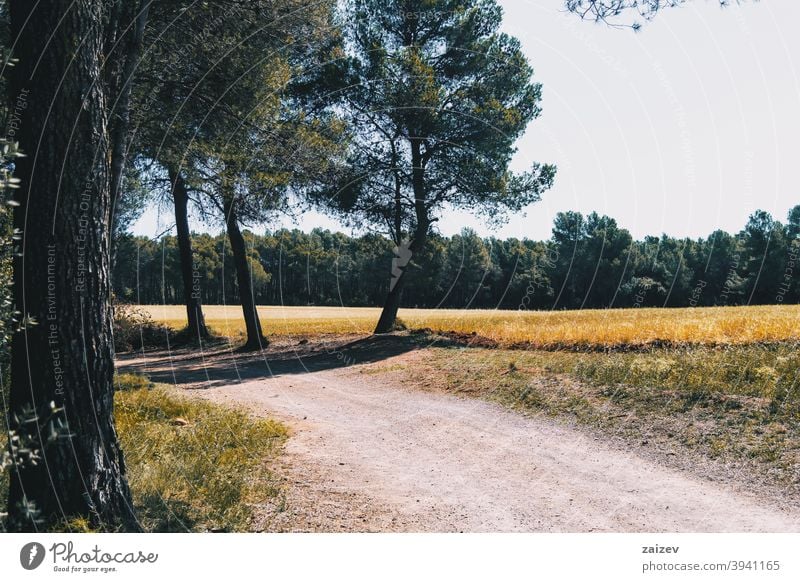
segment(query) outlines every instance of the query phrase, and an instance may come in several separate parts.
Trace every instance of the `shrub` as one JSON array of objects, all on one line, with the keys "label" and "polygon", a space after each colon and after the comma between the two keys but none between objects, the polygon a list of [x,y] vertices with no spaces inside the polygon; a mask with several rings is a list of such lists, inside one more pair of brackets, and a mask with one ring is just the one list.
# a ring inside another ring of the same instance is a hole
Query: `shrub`
[{"label": "shrub", "polygon": [[169,327],[161,323],[154,322],[148,312],[138,307],[125,304],[117,304],[115,307],[113,331],[115,348],[117,352],[136,350],[152,347],[152,348],[165,347],[169,342],[171,331]]}]

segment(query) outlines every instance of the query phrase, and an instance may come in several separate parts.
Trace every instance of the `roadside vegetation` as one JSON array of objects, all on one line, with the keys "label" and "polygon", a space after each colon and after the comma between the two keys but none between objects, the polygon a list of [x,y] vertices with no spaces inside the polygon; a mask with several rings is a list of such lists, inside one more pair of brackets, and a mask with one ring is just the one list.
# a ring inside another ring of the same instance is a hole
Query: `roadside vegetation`
[{"label": "roadside vegetation", "polygon": [[[288,432],[282,425],[270,420],[252,418],[243,412],[181,396],[167,387],[151,384],[145,377],[129,374],[121,374],[116,377],[115,414],[117,430],[122,443],[137,516],[146,532],[223,531],[249,531],[254,512],[259,506],[280,507],[281,493],[269,468],[270,461],[278,455]],[[88,520],[76,519],[56,527],[56,531],[89,531],[93,529]],[[9,472],[0,473],[0,513],[5,511]]]}]

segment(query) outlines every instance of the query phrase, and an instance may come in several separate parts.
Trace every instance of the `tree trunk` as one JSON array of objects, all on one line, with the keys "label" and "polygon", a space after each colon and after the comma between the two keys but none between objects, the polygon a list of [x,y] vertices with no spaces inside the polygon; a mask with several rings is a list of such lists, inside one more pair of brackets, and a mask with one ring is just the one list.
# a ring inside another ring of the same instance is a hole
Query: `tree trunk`
[{"label": "tree trunk", "polygon": [[392,282],[390,285],[378,323],[374,332],[376,334],[388,333],[394,330],[398,311],[400,306],[402,291],[406,277],[405,268],[395,269],[397,258],[393,260],[393,267]]},{"label": "tree trunk", "polygon": [[210,338],[210,334],[206,326],[202,309],[199,274],[195,277],[197,270],[194,263],[191,237],[188,219],[188,193],[184,179],[179,171],[169,168],[169,175],[174,203],[177,238],[184,297],[187,313],[187,330],[191,337],[195,338],[199,341]]},{"label": "tree trunk", "polygon": [[270,342],[263,336],[262,329],[254,298],[250,271],[247,259],[246,244],[239,226],[233,195],[226,197],[224,210],[225,214],[226,228],[231,246],[237,279],[239,294],[246,326],[247,340],[241,350],[257,350],[265,348]]},{"label": "tree trunk", "polygon": [[411,241],[400,241],[402,224],[399,210],[401,201],[399,183],[396,181],[395,204],[395,236],[397,245],[392,263],[392,276],[389,288],[379,320],[374,332],[376,334],[389,333],[395,329],[395,324],[401,300],[402,292],[407,276],[406,271],[409,263],[414,254],[421,251],[425,246],[430,226],[425,199],[424,169],[420,143],[417,139],[411,141],[412,167],[412,187],[415,197],[415,212],[417,225],[415,230],[414,237]]},{"label": "tree trunk", "polygon": [[[138,530],[113,417],[113,385],[114,363],[109,271],[110,209],[111,197],[107,102],[101,77],[104,0],[53,0],[46,5],[25,0],[10,0],[11,38],[18,38],[14,53],[19,62],[12,70],[11,97],[23,113],[16,136],[27,157],[17,160],[15,175],[22,180],[14,221],[22,233],[19,256],[14,258],[14,293],[17,310],[36,321],[13,336],[10,404],[13,415],[10,429],[29,435],[42,457],[37,464],[18,462],[11,476],[8,525],[10,530],[31,531],[41,527],[57,527],[61,520],[84,517],[95,527],[109,531]],[[62,438],[48,439],[52,429],[58,434],[58,420],[67,423]],[[51,401],[62,410],[53,416],[49,413]]]}]

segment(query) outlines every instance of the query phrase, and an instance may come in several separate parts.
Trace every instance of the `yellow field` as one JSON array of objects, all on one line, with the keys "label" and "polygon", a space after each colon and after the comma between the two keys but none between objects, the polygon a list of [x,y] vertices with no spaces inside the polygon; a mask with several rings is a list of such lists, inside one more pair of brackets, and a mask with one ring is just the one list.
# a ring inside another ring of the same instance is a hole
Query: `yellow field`
[{"label": "yellow field", "polygon": [[[741,343],[800,339],[800,306],[764,306],[664,309],[624,309],[541,312],[519,311],[401,309],[399,316],[409,328],[430,328],[436,331],[474,332],[502,343],[530,342],[535,345],[572,344],[642,344],[657,340],[698,343]],[[260,306],[259,310],[265,334],[310,335],[328,333],[368,333],[372,331],[380,313],[378,308],[298,307]],[[216,333],[238,337],[243,334],[244,324],[239,306],[203,306],[207,323]],[[184,306],[142,306],[154,319],[177,329],[186,325]]]}]

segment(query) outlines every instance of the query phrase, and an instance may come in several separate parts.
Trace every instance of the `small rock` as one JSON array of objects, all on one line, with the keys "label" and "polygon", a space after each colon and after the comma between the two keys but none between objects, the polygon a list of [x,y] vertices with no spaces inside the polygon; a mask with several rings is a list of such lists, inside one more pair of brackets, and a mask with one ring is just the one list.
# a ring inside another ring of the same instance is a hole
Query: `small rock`
[{"label": "small rock", "polygon": [[170,424],[174,426],[187,426],[191,423],[189,421],[181,417],[178,417],[171,419]]}]

